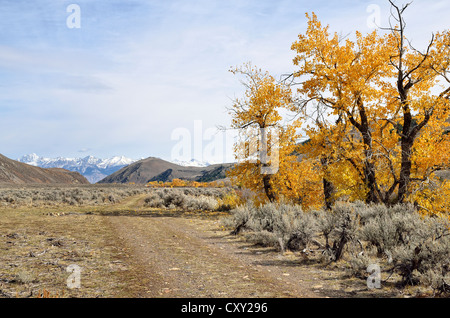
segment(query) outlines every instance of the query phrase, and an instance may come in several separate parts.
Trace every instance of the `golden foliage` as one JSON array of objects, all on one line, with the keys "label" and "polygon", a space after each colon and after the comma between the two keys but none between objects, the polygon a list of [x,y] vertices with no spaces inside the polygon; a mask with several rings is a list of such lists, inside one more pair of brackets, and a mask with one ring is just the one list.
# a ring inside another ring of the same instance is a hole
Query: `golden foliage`
[{"label": "golden foliage", "polygon": [[147,183],[145,187],[158,188],[177,188],[181,187],[194,188],[223,188],[231,185],[230,183],[224,180],[219,180],[208,182],[200,182],[189,180],[183,180],[175,178],[171,181],[165,181],[167,182],[159,181],[152,181]]},{"label": "golden foliage", "polygon": [[[236,99],[234,104],[230,111],[232,118],[232,128],[239,129],[241,140],[235,144],[235,155],[238,162],[227,174],[235,185],[253,191],[256,204],[260,204],[269,201],[293,201],[309,207],[320,205],[323,201],[321,195],[321,183],[320,172],[314,160],[299,161],[296,154],[299,122],[283,126],[280,111],[292,109],[292,100],[290,87],[277,83],[271,75],[251,66],[247,63],[244,67],[231,70],[235,74],[245,75],[247,81],[244,84],[246,90],[244,99]],[[261,138],[265,132],[267,140]],[[267,159],[261,158],[265,154]]]},{"label": "golden foliage", "polygon": [[449,206],[445,202],[448,197],[448,182],[440,183],[432,180],[434,171],[450,168],[450,134],[444,134],[445,120],[450,117],[450,91],[448,74],[450,70],[450,31],[434,34],[425,53],[412,48],[405,37],[402,27],[397,27],[381,35],[374,31],[366,35],[356,32],[354,41],[348,39],[342,40],[337,33],[330,35],[328,26],[324,27],[314,13],[307,14],[308,28],[291,47],[297,54],[293,62],[298,68],[294,75],[302,80],[297,92],[304,98],[304,102],[297,105],[297,111],[305,118],[311,118],[311,110],[315,112],[314,125],[304,128],[310,140],[304,152],[309,159],[318,158],[322,160],[322,175],[335,186],[334,196],[389,204],[408,201],[414,202],[430,213],[449,213]]},{"label": "golden foliage", "polygon": [[[354,40],[341,38],[337,33],[330,34],[328,26],[323,26],[314,13],[306,15],[308,22],[307,30],[290,47],[296,54],[293,62],[298,68],[292,78],[301,79],[297,91],[301,98],[294,98],[289,86],[276,82],[274,77],[249,64],[230,70],[245,77],[244,85],[246,89],[243,98],[235,100],[230,110],[232,118],[231,128],[240,130],[242,139],[235,144],[236,165],[228,174],[234,185],[252,190],[257,204],[269,201],[287,201],[299,203],[307,207],[318,207],[328,200],[346,199],[389,204],[412,202],[425,214],[449,215],[449,202],[450,186],[448,181],[439,180],[434,174],[437,170],[450,169],[450,134],[444,130],[449,124],[445,122],[450,116],[450,31],[434,33],[425,52],[421,52],[411,47],[404,34],[404,21],[399,10],[399,25],[380,35],[377,30],[364,35],[356,31]],[[288,123],[283,123],[283,112],[295,112],[298,120]],[[301,145],[298,132],[301,128],[309,139]],[[263,168],[276,165],[275,173],[263,174]],[[266,134],[266,145],[262,136],[266,128],[275,128]],[[261,160],[261,153],[265,153],[271,160]],[[326,183],[333,186],[326,189]],[[300,120],[308,124],[301,125]]]}]

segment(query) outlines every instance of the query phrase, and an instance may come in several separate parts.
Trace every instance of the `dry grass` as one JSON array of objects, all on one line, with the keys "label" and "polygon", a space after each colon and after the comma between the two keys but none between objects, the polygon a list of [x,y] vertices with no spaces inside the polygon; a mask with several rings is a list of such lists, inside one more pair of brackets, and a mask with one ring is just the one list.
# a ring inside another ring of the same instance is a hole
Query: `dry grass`
[{"label": "dry grass", "polygon": [[[17,199],[14,204],[3,205],[0,210],[0,297],[132,297],[136,295],[132,284],[139,281],[129,264],[127,251],[122,249],[115,234],[98,212],[111,207],[116,201],[91,206],[87,204],[72,205],[54,200],[42,201],[39,207],[36,200],[33,205],[21,205]],[[131,187],[86,186],[68,187],[30,186],[32,187],[10,187],[8,193],[35,193],[40,196],[57,191],[85,194],[89,191],[119,197],[124,203],[137,193],[146,193]],[[81,288],[68,288],[67,280],[72,273],[67,271],[69,265],[78,265],[81,270]]]},{"label": "dry grass", "polygon": [[[163,216],[168,213],[174,216],[183,216],[188,218],[195,215],[218,216],[220,212],[205,213],[161,210],[144,206],[145,199],[152,190],[141,186],[114,185],[62,186],[33,185],[29,186],[8,186],[2,185],[0,192],[0,297],[38,297],[42,298],[65,297],[100,297],[104,298],[115,297],[134,297],[138,295],[142,284],[141,274],[135,270],[137,265],[132,263],[128,250],[124,248],[116,234],[104,216],[117,215],[137,216],[152,213]],[[69,265],[78,265],[81,269],[81,288],[68,288],[67,281],[72,273],[67,271]]]}]

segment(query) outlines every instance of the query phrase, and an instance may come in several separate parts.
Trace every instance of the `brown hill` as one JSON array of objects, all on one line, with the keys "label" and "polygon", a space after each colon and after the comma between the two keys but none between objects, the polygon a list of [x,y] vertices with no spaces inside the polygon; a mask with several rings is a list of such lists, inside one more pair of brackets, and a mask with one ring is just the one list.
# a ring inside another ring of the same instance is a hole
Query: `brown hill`
[{"label": "brown hill", "polygon": [[136,162],[114,173],[98,182],[101,183],[128,183],[145,184],[151,181],[171,181],[175,178],[185,180],[189,180],[203,182],[207,182],[226,178],[225,171],[233,164],[219,164],[206,167],[189,167],[177,165],[158,158],[151,157]]},{"label": "brown hill", "polygon": [[48,168],[46,169],[33,166],[10,159],[0,154],[0,183],[17,184],[35,183],[36,184],[90,184],[87,179],[77,172],[72,172],[64,169],[56,168]]}]

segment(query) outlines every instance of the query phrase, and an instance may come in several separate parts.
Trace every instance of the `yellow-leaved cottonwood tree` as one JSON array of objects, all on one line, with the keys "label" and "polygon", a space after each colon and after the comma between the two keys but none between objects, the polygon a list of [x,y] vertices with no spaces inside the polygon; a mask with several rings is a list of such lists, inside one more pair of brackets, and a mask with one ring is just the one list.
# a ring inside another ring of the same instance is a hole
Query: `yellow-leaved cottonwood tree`
[{"label": "yellow-leaved cottonwood tree", "polygon": [[[297,123],[282,126],[282,117],[280,113],[284,110],[289,110],[292,106],[292,93],[289,87],[276,82],[275,78],[248,63],[230,70],[233,74],[238,74],[245,77],[244,85],[246,89],[244,97],[236,99],[229,111],[232,117],[231,129],[238,129],[241,140],[235,144],[235,155],[238,162],[227,174],[235,184],[251,190],[255,193],[259,203],[286,200],[297,202],[307,205],[313,205],[320,201],[320,188],[316,185],[311,177],[315,165],[307,161],[300,163],[295,153],[297,146]],[[319,192],[318,196],[311,197],[310,193],[314,189]]]},{"label": "yellow-leaved cottonwood tree", "polygon": [[[408,5],[401,8],[391,2],[397,26],[390,26],[382,36],[376,30],[364,36],[357,31],[355,41],[341,39],[338,34],[330,35],[328,26],[322,26],[315,14],[308,15],[308,28],[291,47],[297,54],[293,63],[299,67],[293,75],[302,80],[298,92],[303,98],[301,103],[297,103],[297,111],[305,116],[317,104],[328,110],[316,117],[314,126],[306,129],[310,139],[308,155],[322,159],[322,170],[328,181],[334,185],[334,196],[346,195],[354,199],[363,199],[368,203],[380,203],[391,204],[411,201],[419,204],[426,210],[439,213],[448,211],[449,206],[445,199],[449,193],[449,181],[438,182],[433,172],[450,167],[450,135],[444,133],[445,121],[450,115],[450,76],[450,31],[434,34],[424,52],[414,49],[405,36],[405,24],[403,14]],[[324,113],[333,117],[335,121],[331,122]],[[439,185],[430,190],[433,183]]]},{"label": "yellow-leaved cottonwood tree", "polygon": [[[389,205],[413,201],[424,213],[449,215],[450,181],[438,178],[436,171],[450,169],[450,133],[444,129],[450,125],[446,121],[450,116],[450,30],[438,32],[432,35],[427,47],[422,52],[413,47],[405,34],[406,25],[403,15],[409,4],[400,7],[391,1],[392,11],[390,27],[365,34],[356,31],[354,40],[341,38],[337,33],[330,34],[328,26],[323,26],[315,14],[306,14],[308,24],[306,32],[300,35],[291,48],[296,54],[293,62],[297,69],[290,77],[298,87],[294,98],[289,85],[278,84],[273,77],[247,64],[231,72],[243,75],[248,79],[244,84],[247,90],[243,99],[236,99],[230,111],[233,129],[251,128],[246,134],[243,144],[259,153],[265,142],[249,136],[259,136],[261,129],[277,128],[277,147],[272,147],[274,136],[267,136],[267,152],[278,150],[278,170],[272,174],[261,174],[261,168],[271,162],[255,158],[253,150],[236,156],[241,160],[229,174],[235,183],[255,191],[264,200],[272,201],[287,200],[309,206],[325,205],[329,209],[336,199],[363,200],[367,203],[382,203]],[[296,112],[298,120],[282,125],[281,110]],[[308,142],[300,143],[298,132],[300,126],[309,138]],[[242,144],[236,144],[236,153],[243,149]],[[301,126],[299,120],[311,123]]]}]

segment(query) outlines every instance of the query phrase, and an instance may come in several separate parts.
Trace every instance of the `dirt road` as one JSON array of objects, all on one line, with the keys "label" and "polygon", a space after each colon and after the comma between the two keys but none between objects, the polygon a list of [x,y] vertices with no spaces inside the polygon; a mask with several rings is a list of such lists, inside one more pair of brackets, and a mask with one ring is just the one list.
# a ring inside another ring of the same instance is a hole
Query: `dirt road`
[{"label": "dirt road", "polygon": [[141,296],[158,297],[265,297],[302,297],[315,296],[310,291],[300,290],[290,281],[285,279],[291,274],[272,271],[265,266],[251,264],[254,256],[250,250],[237,246],[237,240],[219,229],[217,222],[201,220],[170,217],[136,217],[117,216],[109,218],[111,225],[115,227],[120,240],[129,248],[147,283]]},{"label": "dirt road", "polygon": [[[107,222],[115,233],[121,245],[127,251],[131,261],[140,278],[138,297],[226,298],[230,297],[271,298],[346,297],[380,297],[391,296],[388,291],[376,290],[368,290],[364,280],[348,278],[344,272],[329,268],[308,260],[307,256],[300,253],[282,253],[271,248],[258,247],[244,241],[241,237],[232,235],[223,229],[219,217],[200,217],[196,214],[176,213],[135,213],[130,214],[122,213],[107,216]],[[122,209],[139,207],[141,198],[135,197],[122,204]]]}]

